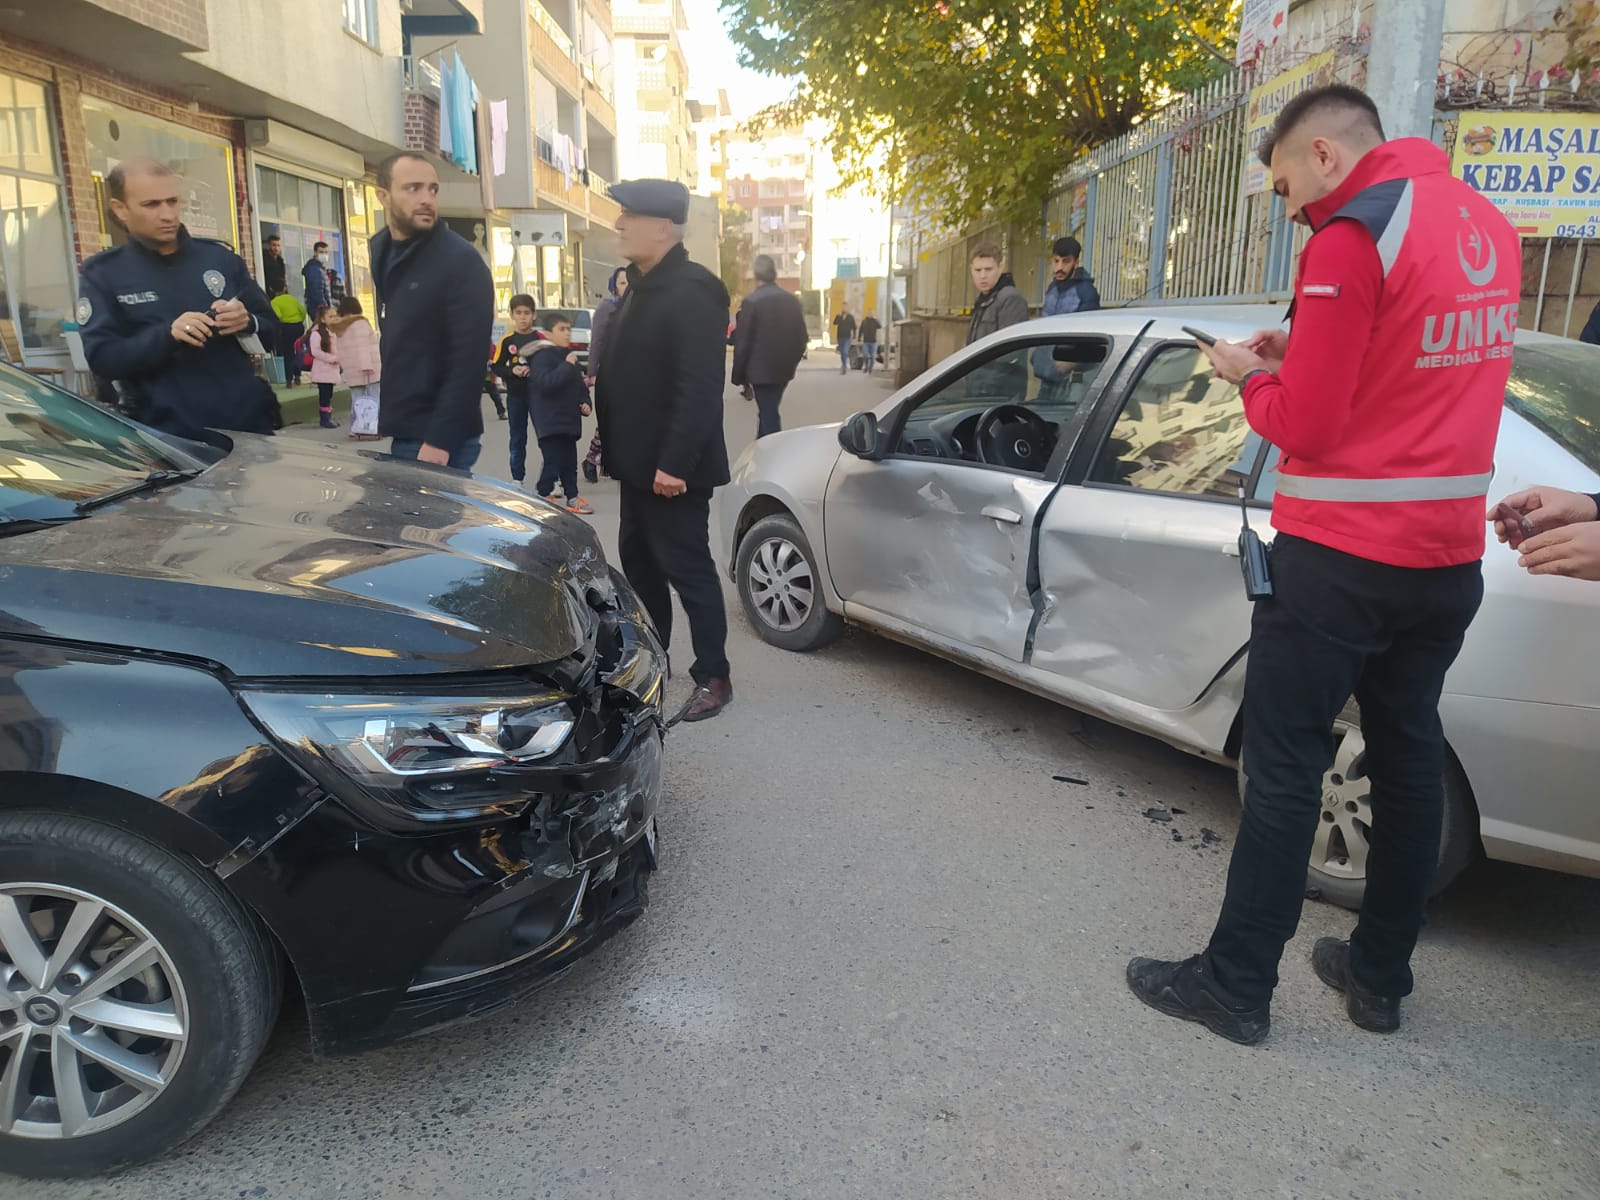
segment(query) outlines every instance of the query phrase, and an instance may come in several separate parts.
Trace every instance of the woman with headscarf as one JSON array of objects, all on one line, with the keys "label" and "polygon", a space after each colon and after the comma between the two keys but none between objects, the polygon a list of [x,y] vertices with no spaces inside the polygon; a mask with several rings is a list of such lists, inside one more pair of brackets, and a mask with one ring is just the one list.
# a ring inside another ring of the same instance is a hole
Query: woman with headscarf
[{"label": "woman with headscarf", "polygon": [[[628,283],[625,267],[617,267],[608,281],[608,294],[594,312],[589,348],[587,384],[593,389],[600,368],[610,324],[625,295]],[[602,449],[598,429],[592,437],[588,453],[582,465],[584,476],[591,483],[597,481],[602,465]]]}]

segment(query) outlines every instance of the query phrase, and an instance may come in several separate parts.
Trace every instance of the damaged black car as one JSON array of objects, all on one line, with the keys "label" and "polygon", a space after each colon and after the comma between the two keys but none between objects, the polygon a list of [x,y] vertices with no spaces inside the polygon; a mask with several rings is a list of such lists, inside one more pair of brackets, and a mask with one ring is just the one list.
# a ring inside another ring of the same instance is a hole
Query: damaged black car
[{"label": "damaged black car", "polygon": [[31,1175],[89,1174],[158,1155],[197,1131],[228,1102],[263,1048],[285,996],[303,997],[316,1052],[333,1056],[392,1042],[516,1003],[642,913],[656,857],[665,656],[636,599],[582,520],[491,483],[357,449],[242,435],[210,445],[170,439],[9,368],[0,367],[0,1170]]}]

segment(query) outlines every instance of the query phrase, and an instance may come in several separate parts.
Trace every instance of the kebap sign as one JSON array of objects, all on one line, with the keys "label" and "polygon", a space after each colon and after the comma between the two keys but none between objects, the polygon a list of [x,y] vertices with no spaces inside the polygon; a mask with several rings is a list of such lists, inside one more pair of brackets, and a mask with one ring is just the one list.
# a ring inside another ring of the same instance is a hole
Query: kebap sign
[{"label": "kebap sign", "polygon": [[1462,113],[1452,160],[1452,173],[1490,200],[1523,237],[1600,238],[1600,115],[1503,112]]}]

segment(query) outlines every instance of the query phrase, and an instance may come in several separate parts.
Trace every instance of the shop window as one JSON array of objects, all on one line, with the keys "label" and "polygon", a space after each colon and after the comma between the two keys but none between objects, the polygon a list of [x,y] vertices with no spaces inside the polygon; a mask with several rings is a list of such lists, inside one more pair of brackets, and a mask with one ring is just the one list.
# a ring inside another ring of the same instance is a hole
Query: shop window
[{"label": "shop window", "polygon": [[24,362],[65,351],[62,322],[73,319],[76,277],[47,90],[43,84],[0,73],[0,346],[5,347],[2,357],[21,357]]},{"label": "shop window", "polygon": [[275,235],[282,239],[290,292],[303,297],[303,266],[312,257],[317,241],[327,242],[330,254],[329,268],[337,272],[346,283],[347,293],[353,285],[359,296],[361,281],[353,281],[347,257],[341,189],[261,165],[257,170],[256,209],[260,222],[260,241]]},{"label": "shop window", "polygon": [[104,245],[119,245],[128,239],[125,230],[111,217],[103,185],[108,172],[119,162],[138,157],[152,157],[167,164],[183,179],[184,224],[192,235],[218,239],[236,248],[238,244],[232,149],[227,142],[85,96],[83,108],[88,137],[89,164],[99,190]]}]

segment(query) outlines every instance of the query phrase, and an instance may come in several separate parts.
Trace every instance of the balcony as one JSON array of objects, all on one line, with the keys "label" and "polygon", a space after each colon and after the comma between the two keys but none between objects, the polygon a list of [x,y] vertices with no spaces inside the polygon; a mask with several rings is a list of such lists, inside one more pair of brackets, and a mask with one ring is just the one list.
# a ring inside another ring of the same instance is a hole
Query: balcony
[{"label": "balcony", "polygon": [[529,0],[528,38],[535,66],[572,97],[579,98],[581,91],[581,77],[575,60],[572,40],[542,5],[535,0]]},{"label": "balcony", "polygon": [[594,120],[608,133],[614,136],[617,129],[617,115],[610,93],[586,79],[583,94],[583,101],[590,118]]}]

